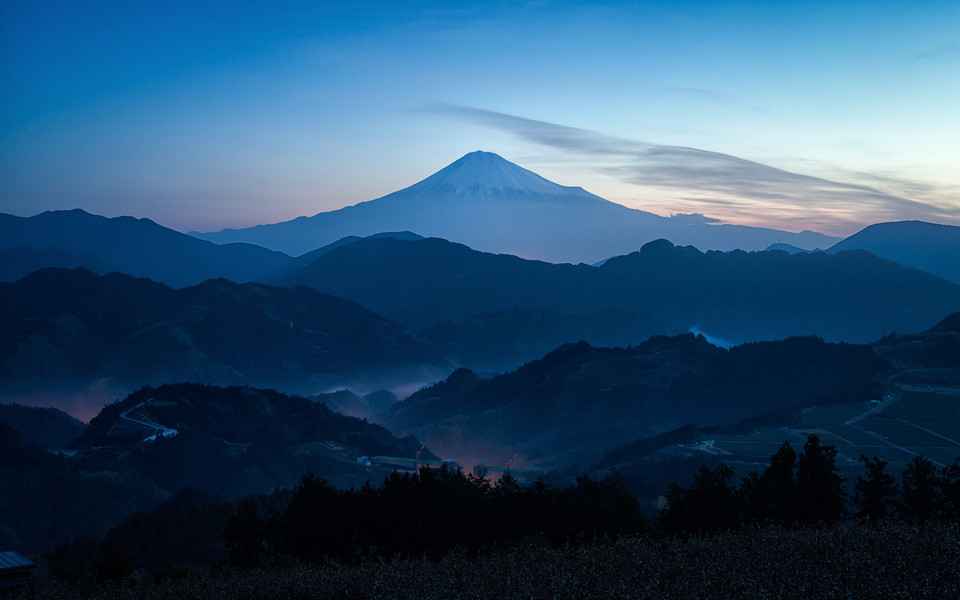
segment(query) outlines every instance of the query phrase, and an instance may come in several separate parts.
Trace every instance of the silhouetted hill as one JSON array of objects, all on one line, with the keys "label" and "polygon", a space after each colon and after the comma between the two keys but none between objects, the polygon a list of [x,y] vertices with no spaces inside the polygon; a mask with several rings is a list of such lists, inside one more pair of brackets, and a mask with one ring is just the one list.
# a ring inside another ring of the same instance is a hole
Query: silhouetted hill
[{"label": "silhouetted hill", "polygon": [[435,350],[411,337],[399,326],[350,301],[325,295],[307,288],[278,288],[255,284],[239,284],[220,279],[177,290],[152,281],[116,274],[97,276],[86,270],[41,270],[15,283],[0,284],[0,328],[6,333],[0,340],[0,380],[5,388],[23,388],[34,392],[47,386],[82,384],[105,379],[128,386],[175,381],[257,384],[309,389],[358,377],[389,380],[395,375],[404,381],[442,372],[444,362]]},{"label": "silhouetted hill", "polygon": [[[868,346],[840,346],[869,359],[862,351],[869,349],[883,365],[872,382],[875,390],[865,402],[858,394],[840,393],[820,397],[789,377],[784,378],[785,389],[770,395],[773,412],[734,423],[687,425],[652,436],[645,435],[607,453],[589,471],[594,477],[616,472],[653,505],[657,496],[665,493],[668,481],[691,480],[698,466],[726,464],[742,475],[777,452],[786,441],[798,449],[807,435],[813,433],[837,441],[838,466],[850,483],[861,473],[860,455],[875,456],[889,462],[892,470],[902,469],[917,455],[945,465],[953,463],[960,455],[956,442],[960,412],[957,393],[960,388],[960,331],[950,325],[952,316],[941,325],[923,332],[890,335]],[[697,388],[718,392],[770,381],[782,375],[770,365],[787,346],[764,344],[751,344],[730,350],[729,357],[745,351],[743,359],[721,364],[711,377],[701,378],[692,389],[685,383],[676,390],[697,395]],[[809,367],[806,377],[812,380],[833,379],[835,385],[857,370],[862,374],[849,379],[849,384],[864,376],[867,362],[852,363],[829,353],[808,366],[798,363],[796,377]],[[781,395],[798,386],[813,401],[804,407],[779,402]],[[834,369],[828,365],[834,359],[838,368]]]},{"label": "silhouetted hill", "polygon": [[904,383],[913,383],[930,386],[960,387],[960,313],[954,313],[941,321],[931,329],[918,333],[895,334],[885,337],[874,344],[878,352],[898,368],[897,381]]},{"label": "silhouetted hill", "polygon": [[13,247],[11,248],[0,248],[0,281],[14,281],[34,271],[45,268],[77,268],[82,267],[97,271],[103,270],[97,260],[74,255],[55,249],[45,249],[25,247]]},{"label": "silhouetted hill", "polygon": [[526,466],[553,467],[585,460],[620,443],[684,425],[723,424],[818,404],[865,400],[878,394],[875,381],[887,368],[870,347],[827,343],[815,338],[795,338],[782,341],[747,344],[727,351],[708,344],[701,336],[689,335],[653,338],[637,346],[625,348],[598,348],[585,343],[568,344],[510,373],[486,379],[461,369],[442,382],[424,389],[394,406],[385,423],[396,431],[413,432],[431,447],[469,464],[470,459],[513,464],[517,469]]},{"label": "silhouetted hill", "polygon": [[98,535],[133,511],[149,509],[184,488],[202,490],[221,498],[267,493],[282,487],[291,487],[309,472],[340,486],[359,486],[368,481],[379,484],[388,473],[385,469],[361,465],[357,460],[360,455],[436,458],[414,438],[398,438],[384,428],[331,411],[321,403],[272,391],[245,387],[225,388],[191,384],[182,384],[143,389],[100,411],[75,443],[72,456],[56,456],[24,444],[0,421],[0,520],[0,540],[29,550],[49,550],[52,546],[81,535]]},{"label": "silhouetted hill", "polygon": [[702,252],[692,247],[678,247],[665,240],[648,243],[638,252],[609,259],[601,267],[553,264],[479,252],[438,238],[409,241],[386,239],[359,241],[323,255],[287,280],[357,301],[382,314],[416,328],[464,365],[499,366],[533,358],[564,342],[580,339],[604,345],[627,345],[656,334],[675,334],[695,328],[734,342],[755,339],[775,339],[795,335],[817,335],[838,340],[870,342],[892,331],[919,331],[960,305],[960,286],[864,253]]},{"label": "silhouetted hill", "polygon": [[940,331],[960,333],[960,311],[949,316],[936,325],[933,329],[935,331]]},{"label": "silhouetted hill", "polygon": [[324,254],[290,278],[288,283],[312,286],[330,293],[367,302],[366,306],[379,306],[388,311],[394,319],[417,326],[515,306],[567,306],[586,302],[590,293],[582,288],[595,274],[592,268],[584,265],[576,266],[524,260],[511,255],[482,253],[463,245],[436,238],[409,241],[384,238],[368,238],[333,250]]},{"label": "silhouetted hill", "polygon": [[765,249],[768,251],[778,251],[785,252],[789,254],[795,254],[810,251],[805,249],[794,246],[790,244],[782,243],[776,243],[772,244]]},{"label": "silhouetted hill", "polygon": [[65,448],[83,432],[85,425],[80,421],[62,411],[52,407],[32,407],[15,404],[0,404],[0,422],[18,431],[24,443],[42,448]]},{"label": "silhouetted hill", "polygon": [[97,467],[89,468],[72,459],[51,453],[27,442],[22,434],[0,421],[0,545],[17,548],[30,553],[48,551],[56,545],[82,537],[100,535],[129,513],[153,508],[166,497],[165,492],[137,473],[117,473]]},{"label": "silhouetted hill", "polygon": [[951,281],[960,282],[960,227],[917,221],[904,221],[875,224],[867,227],[833,246],[829,251],[836,252],[848,250],[865,250],[883,258],[911,267],[922,269]]},{"label": "silhouetted hill", "polygon": [[322,402],[332,410],[347,416],[378,421],[380,417],[391,409],[398,399],[393,393],[387,390],[380,390],[362,396],[345,389],[332,392],[313,395],[310,399],[318,402]]},{"label": "silhouetted hill", "polygon": [[780,252],[701,252],[691,247],[677,247],[664,240],[646,245],[640,252],[610,259],[600,270],[618,278],[632,290],[627,296],[640,300],[643,296],[663,301],[648,308],[654,315],[672,320],[684,315],[710,334],[730,340],[775,339],[796,335],[817,335],[832,339],[866,342],[872,341],[891,331],[918,331],[957,308],[960,287],[921,271],[904,267],[864,252],[841,252],[833,254],[817,252],[790,255]]},{"label": "silhouetted hill", "polygon": [[308,266],[318,258],[334,250],[362,240],[373,239],[389,239],[405,241],[410,241],[424,239],[423,237],[415,233],[408,231],[400,232],[384,232],[364,237],[358,236],[348,236],[326,245],[296,257],[295,266],[301,268]]},{"label": "silhouetted hill", "polygon": [[[141,389],[122,401],[104,408],[92,421],[75,445],[85,465],[99,464],[106,469],[139,473],[170,492],[189,487],[228,496],[267,492],[280,487],[292,485],[309,472],[340,485],[360,485],[369,480],[376,482],[388,472],[359,464],[359,456],[389,456],[413,459],[422,446],[414,437],[398,438],[382,427],[332,411],[322,402],[263,389],[243,387],[218,387],[193,384],[180,384]],[[435,458],[430,452],[423,452],[421,458]]]},{"label": "silhouetted hill", "polygon": [[127,217],[106,218],[79,210],[45,212],[29,218],[0,214],[0,249],[15,266],[0,268],[0,276],[7,280],[13,280],[37,268],[82,266],[101,273],[114,271],[153,279],[174,286],[192,285],[207,279],[221,277],[243,282],[261,279],[292,267],[295,260],[287,255],[250,244],[217,245],[164,227],[150,220]]},{"label": "silhouetted hill", "polygon": [[721,249],[762,249],[775,242],[788,242],[804,248],[827,247],[835,240],[814,232],[794,233],[761,228],[719,224],[698,215],[664,217],[610,202],[579,187],[561,186],[489,152],[472,152],[410,187],[367,202],[286,222],[198,235],[215,242],[249,242],[293,254],[304,253],[347,236],[366,236],[384,231],[407,230],[461,242],[485,251],[508,253],[527,258],[561,262],[593,262],[634,249],[651,240],[662,237],[704,248]]}]

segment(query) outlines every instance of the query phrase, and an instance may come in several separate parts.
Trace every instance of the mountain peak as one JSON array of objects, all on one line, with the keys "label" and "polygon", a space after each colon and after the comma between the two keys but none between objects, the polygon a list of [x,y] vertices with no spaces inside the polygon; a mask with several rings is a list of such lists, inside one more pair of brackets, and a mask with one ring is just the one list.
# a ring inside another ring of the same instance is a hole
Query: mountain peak
[{"label": "mountain peak", "polygon": [[505,159],[497,154],[485,151],[475,151],[467,154],[415,185],[419,189],[452,188],[457,191],[477,188],[528,192],[544,194],[557,194],[579,189],[559,185],[544,178],[539,175]]}]

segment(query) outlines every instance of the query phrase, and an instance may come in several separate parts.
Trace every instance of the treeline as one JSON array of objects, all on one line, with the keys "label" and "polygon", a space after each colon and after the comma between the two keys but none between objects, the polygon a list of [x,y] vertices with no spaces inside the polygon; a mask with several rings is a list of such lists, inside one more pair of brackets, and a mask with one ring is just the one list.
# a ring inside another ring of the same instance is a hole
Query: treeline
[{"label": "treeline", "polygon": [[865,472],[855,483],[853,498],[847,498],[847,485],[836,467],[836,450],[811,435],[799,453],[785,443],[762,473],[752,473],[738,482],[729,466],[701,467],[690,486],[671,485],[663,508],[653,521],[645,517],[637,499],[617,476],[598,481],[583,477],[568,487],[552,487],[540,482],[524,487],[508,474],[495,482],[451,470],[422,469],[418,474],[393,474],[381,485],[341,491],[309,475],[296,488],[228,503],[194,492],[181,493],[153,512],[134,514],[99,540],[81,540],[58,549],[49,557],[50,573],[72,584],[117,580],[138,572],[169,575],[188,570],[225,567],[245,569],[307,563],[364,564],[371,560],[440,559],[458,551],[472,557],[494,550],[529,544],[555,547],[624,537],[668,538],[766,525],[796,528],[831,526],[845,519],[871,524],[894,519],[917,523],[960,519],[960,463],[941,469],[921,457],[911,462],[898,481],[880,458],[864,458]]},{"label": "treeline", "polygon": [[482,550],[535,539],[551,546],[600,539],[647,530],[648,524],[637,501],[619,477],[598,481],[581,477],[570,487],[550,487],[541,482],[524,487],[508,474],[494,482],[452,469],[423,469],[417,474],[392,474],[380,485],[340,491],[321,479],[307,475],[295,489],[247,498],[235,503],[217,501],[197,492],[182,492],[155,511],[132,515],[98,541],[88,539],[61,546],[48,557],[53,576],[71,583],[92,583],[122,578],[139,571],[168,575],[199,567],[223,566],[249,568],[303,562],[361,563],[369,559],[418,558],[438,559],[456,550],[475,555]]},{"label": "treeline", "polygon": [[702,466],[696,473],[690,487],[671,485],[667,494],[665,507],[658,516],[658,524],[666,532],[699,533],[729,530],[750,525],[818,526],[835,524],[847,518],[866,524],[877,524],[885,520],[898,519],[921,525],[933,520],[960,520],[960,462],[940,468],[925,458],[915,457],[906,467],[898,480],[889,470],[887,461],[878,458],[861,456],[865,472],[854,482],[853,497],[848,498],[848,487],[836,465],[837,452],[834,447],[823,445],[818,436],[810,434],[799,455],[789,443],[784,443],[762,473],[753,472],[737,483],[734,471],[723,463],[714,468]]}]

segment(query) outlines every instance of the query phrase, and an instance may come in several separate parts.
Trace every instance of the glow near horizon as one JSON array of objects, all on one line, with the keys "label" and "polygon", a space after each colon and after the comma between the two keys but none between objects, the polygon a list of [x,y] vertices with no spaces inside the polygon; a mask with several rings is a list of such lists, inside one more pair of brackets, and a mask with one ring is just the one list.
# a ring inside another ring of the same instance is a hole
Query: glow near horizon
[{"label": "glow near horizon", "polygon": [[886,212],[851,202],[829,204],[797,193],[743,194],[723,181],[707,190],[635,181],[623,158],[549,145],[506,127],[427,109],[441,103],[474,107],[643,142],[709,150],[832,181],[862,185],[937,208],[936,220],[960,224],[960,4],[929,1],[824,3],[782,7],[756,2],[589,3],[548,2],[454,10],[421,2],[344,7],[286,4],[273,10],[231,9],[231,5],[157,13],[104,4],[101,12],[13,3],[2,8],[6,48],[1,82],[10,95],[0,116],[0,211],[21,214],[76,207],[108,215],[133,214],[186,230],[250,225],[308,215],[376,197],[412,184],[471,150],[491,150],[564,185],[580,185],[613,201],[659,213],[701,212],[727,221],[842,234],[878,219],[916,216],[898,204]]}]

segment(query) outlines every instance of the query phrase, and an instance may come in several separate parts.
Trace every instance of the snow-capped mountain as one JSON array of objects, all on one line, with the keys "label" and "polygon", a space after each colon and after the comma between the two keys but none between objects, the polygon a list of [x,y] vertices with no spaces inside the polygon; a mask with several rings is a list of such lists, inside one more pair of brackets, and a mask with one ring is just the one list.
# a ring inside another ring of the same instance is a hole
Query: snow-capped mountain
[{"label": "snow-capped mountain", "polygon": [[348,236],[368,236],[379,232],[407,230],[464,243],[476,249],[556,262],[593,262],[637,249],[650,240],[661,238],[706,249],[763,249],[776,242],[789,243],[802,248],[828,247],[835,240],[814,232],[794,233],[761,228],[715,224],[708,219],[688,216],[664,217],[611,202],[580,188],[558,185],[493,153],[479,151],[470,153],[414,185],[382,197],[348,207],[275,224],[201,234],[202,238],[221,243],[245,241],[297,255]]}]

